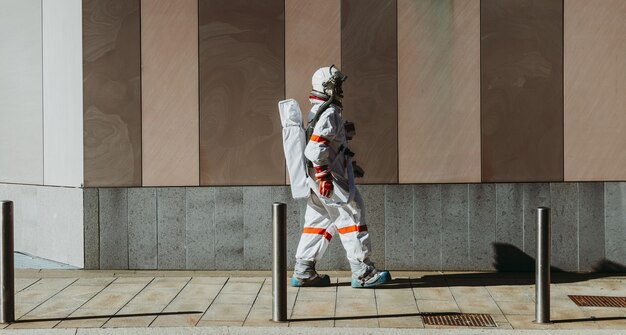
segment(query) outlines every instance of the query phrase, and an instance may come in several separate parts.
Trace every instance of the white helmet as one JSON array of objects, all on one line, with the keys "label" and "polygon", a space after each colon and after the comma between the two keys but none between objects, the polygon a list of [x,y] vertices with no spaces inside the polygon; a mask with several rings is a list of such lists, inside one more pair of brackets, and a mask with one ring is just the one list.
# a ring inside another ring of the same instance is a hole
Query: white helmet
[{"label": "white helmet", "polygon": [[323,67],[319,69],[313,74],[312,79],[312,89],[318,92],[323,93],[329,96],[336,96],[341,97],[343,96],[343,92],[341,88],[342,83],[348,78],[344,75],[333,65],[329,67]]}]

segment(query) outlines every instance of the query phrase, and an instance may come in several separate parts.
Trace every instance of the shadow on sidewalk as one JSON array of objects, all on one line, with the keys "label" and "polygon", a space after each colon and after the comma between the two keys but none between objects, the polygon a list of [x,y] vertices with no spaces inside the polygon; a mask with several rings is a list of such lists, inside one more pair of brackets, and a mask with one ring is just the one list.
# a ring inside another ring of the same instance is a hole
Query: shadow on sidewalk
[{"label": "shadow on sidewalk", "polygon": [[116,318],[138,317],[149,316],[179,315],[190,314],[201,314],[204,312],[198,311],[182,311],[180,312],[172,312],[150,313],[125,314],[107,315],[82,316],[72,317],[51,318],[29,319],[22,319],[14,321],[13,323],[30,323],[35,322],[58,321],[85,320],[93,319]]},{"label": "shadow on sidewalk", "polygon": [[365,319],[388,318],[409,317],[420,316],[418,317],[427,316],[450,316],[461,315],[461,313],[455,312],[443,312],[441,313],[418,313],[396,314],[370,315],[348,316],[321,317],[303,318],[295,318],[289,319],[286,321],[293,322],[323,321],[342,320],[354,320]]}]

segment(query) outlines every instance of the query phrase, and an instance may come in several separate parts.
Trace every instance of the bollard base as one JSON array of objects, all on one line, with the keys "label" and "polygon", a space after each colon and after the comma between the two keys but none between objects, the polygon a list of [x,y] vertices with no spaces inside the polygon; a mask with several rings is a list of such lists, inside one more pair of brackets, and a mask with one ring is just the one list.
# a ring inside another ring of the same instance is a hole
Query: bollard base
[{"label": "bollard base", "polygon": [[533,320],[532,323],[537,324],[551,324],[554,322],[550,321],[538,322],[537,320]]},{"label": "bollard base", "polygon": [[270,319],[269,321],[276,323],[285,323],[290,321],[287,320],[283,321]]}]

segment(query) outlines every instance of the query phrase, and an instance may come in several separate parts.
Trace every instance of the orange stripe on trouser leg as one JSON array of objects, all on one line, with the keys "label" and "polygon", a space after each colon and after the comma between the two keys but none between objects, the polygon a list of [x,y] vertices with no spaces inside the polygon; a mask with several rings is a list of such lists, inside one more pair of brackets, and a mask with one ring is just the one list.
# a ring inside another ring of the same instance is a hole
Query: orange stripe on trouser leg
[{"label": "orange stripe on trouser leg", "polygon": [[329,141],[325,138],[316,135],[312,135],[310,141],[316,142],[319,143],[326,145],[329,145],[330,141]]},{"label": "orange stripe on trouser leg", "polygon": [[321,228],[318,228],[306,227],[303,229],[303,233],[308,234],[312,234],[323,235],[326,239],[330,241],[332,239],[332,235],[328,233],[325,229]]},{"label": "orange stripe on trouser leg", "polygon": [[356,225],[352,225],[354,226],[349,226],[337,229],[340,234],[345,234],[353,232],[358,232],[367,231],[367,226],[365,225],[358,226]]}]

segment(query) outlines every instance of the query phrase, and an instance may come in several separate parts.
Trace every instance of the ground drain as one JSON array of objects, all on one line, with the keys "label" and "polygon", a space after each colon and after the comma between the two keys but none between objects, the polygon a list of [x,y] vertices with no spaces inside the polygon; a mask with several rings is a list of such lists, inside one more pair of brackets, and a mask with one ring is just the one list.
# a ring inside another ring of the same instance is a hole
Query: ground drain
[{"label": "ground drain", "polygon": [[433,314],[425,313],[422,316],[424,324],[429,325],[461,326],[482,327],[496,327],[496,324],[492,317],[488,314],[477,314],[455,313],[431,313]]},{"label": "ground drain", "polygon": [[626,297],[597,296],[568,295],[570,299],[579,306],[592,307],[611,307],[626,308]]}]

